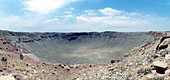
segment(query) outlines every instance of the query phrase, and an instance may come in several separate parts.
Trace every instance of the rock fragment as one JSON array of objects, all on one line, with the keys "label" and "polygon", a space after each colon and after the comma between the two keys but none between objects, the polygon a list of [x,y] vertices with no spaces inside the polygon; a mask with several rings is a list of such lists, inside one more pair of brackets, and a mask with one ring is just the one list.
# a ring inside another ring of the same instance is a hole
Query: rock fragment
[{"label": "rock fragment", "polygon": [[6,62],[7,62],[7,57],[3,57],[2,56],[1,61]]},{"label": "rock fragment", "polygon": [[1,75],[0,80],[15,80],[15,78],[11,75],[7,75],[9,76],[2,76]]},{"label": "rock fragment", "polygon": [[155,77],[155,75],[153,74],[149,74],[145,77],[147,77],[147,79],[151,79]]},{"label": "rock fragment", "polygon": [[168,55],[165,55],[165,59],[168,59],[166,60],[170,59],[170,54],[166,54]]},{"label": "rock fragment", "polygon": [[165,71],[165,75],[166,74],[170,75],[170,69],[169,69]]},{"label": "rock fragment", "polygon": [[116,61],[115,60],[111,60],[111,64],[115,63]]}]

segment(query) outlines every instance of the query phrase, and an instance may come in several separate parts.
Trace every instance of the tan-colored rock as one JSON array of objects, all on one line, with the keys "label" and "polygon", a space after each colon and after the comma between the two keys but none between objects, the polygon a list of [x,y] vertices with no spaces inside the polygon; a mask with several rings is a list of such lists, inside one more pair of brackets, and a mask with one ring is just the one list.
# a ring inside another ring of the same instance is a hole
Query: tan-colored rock
[{"label": "tan-colored rock", "polygon": [[152,73],[155,74],[157,73],[156,70],[152,70]]},{"label": "tan-colored rock", "polygon": [[170,51],[170,44],[169,44],[167,49],[166,49],[169,53]]},{"label": "tan-colored rock", "polygon": [[145,77],[147,77],[147,79],[151,79],[155,77],[155,75],[153,74],[149,74]]},{"label": "tan-colored rock", "polygon": [[170,38],[166,39],[163,41],[163,44],[170,44]]},{"label": "tan-colored rock", "polygon": [[7,75],[9,76],[2,76],[1,75],[0,80],[15,80],[15,78],[11,75]]},{"label": "tan-colored rock", "polygon": [[167,68],[168,67],[167,63],[160,61],[156,61],[152,63],[154,64],[152,65],[163,68]]},{"label": "tan-colored rock", "polygon": [[169,69],[165,71],[165,74],[170,74],[170,69]]},{"label": "tan-colored rock", "polygon": [[170,59],[170,54],[166,54],[168,55],[165,55],[165,59],[168,59],[166,60]]}]

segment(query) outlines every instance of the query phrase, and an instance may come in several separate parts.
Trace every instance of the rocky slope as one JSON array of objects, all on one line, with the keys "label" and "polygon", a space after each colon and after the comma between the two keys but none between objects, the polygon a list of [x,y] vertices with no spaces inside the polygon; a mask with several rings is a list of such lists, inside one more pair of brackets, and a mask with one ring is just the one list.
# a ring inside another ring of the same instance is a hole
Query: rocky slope
[{"label": "rocky slope", "polygon": [[160,36],[156,36],[158,37],[153,42],[147,43],[141,46],[135,48],[130,51],[129,54],[125,55],[121,60],[115,62],[115,63],[102,67],[98,67],[87,69],[81,71],[79,72],[83,74],[78,78],[75,79],[82,80],[170,80],[170,33],[165,33]]},{"label": "rocky slope", "polygon": [[78,33],[31,33],[3,31],[0,31],[0,36],[5,38],[6,40],[13,41],[17,41],[21,43],[19,44],[26,47],[29,52],[35,55],[43,61],[55,63],[61,63],[69,65],[74,64],[82,64],[86,63],[93,64],[100,63],[107,64],[109,63],[111,59],[119,59],[123,57],[124,53],[127,53],[132,49],[143,44],[154,40],[154,36],[158,34],[153,32],[133,33],[113,32],[96,32],[84,33],[86,32]]},{"label": "rocky slope", "polygon": [[[23,59],[20,59],[20,56],[18,51],[16,47],[11,44],[10,41],[2,39],[0,41],[0,80],[71,80],[71,78],[75,78],[78,75],[79,75],[78,72],[79,70],[91,67],[94,67],[94,65],[90,64],[86,64],[80,65],[77,64],[69,66],[62,64],[56,63],[56,64],[40,62],[34,59],[35,58],[30,58],[29,56],[25,55]],[[104,64],[96,64],[95,63],[95,67],[100,66],[104,66]],[[21,48],[22,50],[22,51],[26,52],[25,49]],[[75,75],[76,73],[77,75]]]}]

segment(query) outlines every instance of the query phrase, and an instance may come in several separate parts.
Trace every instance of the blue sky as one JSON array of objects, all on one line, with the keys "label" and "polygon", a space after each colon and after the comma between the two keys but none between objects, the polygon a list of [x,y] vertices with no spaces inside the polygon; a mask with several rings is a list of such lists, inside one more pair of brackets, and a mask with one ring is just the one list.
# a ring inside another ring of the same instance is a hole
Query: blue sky
[{"label": "blue sky", "polygon": [[34,32],[78,32],[101,31],[116,31],[126,32],[149,31],[169,31],[170,29],[170,1],[168,0],[0,0],[0,29],[3,30]]}]

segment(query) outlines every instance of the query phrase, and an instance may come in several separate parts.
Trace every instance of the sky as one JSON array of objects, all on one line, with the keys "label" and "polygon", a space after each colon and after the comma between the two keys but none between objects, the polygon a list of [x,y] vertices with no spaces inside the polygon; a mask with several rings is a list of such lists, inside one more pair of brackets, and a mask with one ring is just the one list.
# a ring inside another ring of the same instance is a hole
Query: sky
[{"label": "sky", "polygon": [[95,31],[99,32],[106,31],[131,32],[155,31],[170,31],[170,0],[0,0],[0,30],[4,30],[27,32],[90,32]]}]

